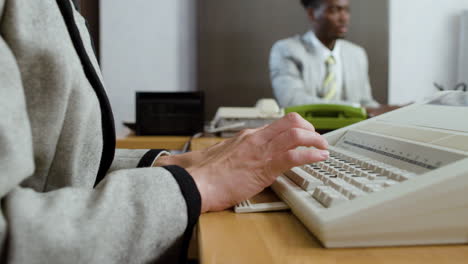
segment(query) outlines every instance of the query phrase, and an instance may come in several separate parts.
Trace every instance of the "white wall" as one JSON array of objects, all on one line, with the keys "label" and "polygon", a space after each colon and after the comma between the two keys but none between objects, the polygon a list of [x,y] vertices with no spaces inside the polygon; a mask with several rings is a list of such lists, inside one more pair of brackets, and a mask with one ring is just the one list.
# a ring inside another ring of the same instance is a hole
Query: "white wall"
[{"label": "white wall", "polygon": [[433,81],[451,88],[457,83],[458,52],[460,29],[460,18],[463,9],[468,9],[468,0],[447,0],[439,1],[417,0],[389,0],[390,22],[390,40],[389,99],[390,103],[405,103],[421,99],[435,92]]},{"label": "white wall", "polygon": [[124,136],[129,132],[121,125],[123,120],[135,121],[135,91],[186,91],[195,90],[196,82],[195,60],[196,56],[196,17],[195,0],[155,0],[151,1],[145,0],[101,0],[100,12],[101,26],[101,63],[105,83],[114,112],[116,127],[118,136]]}]

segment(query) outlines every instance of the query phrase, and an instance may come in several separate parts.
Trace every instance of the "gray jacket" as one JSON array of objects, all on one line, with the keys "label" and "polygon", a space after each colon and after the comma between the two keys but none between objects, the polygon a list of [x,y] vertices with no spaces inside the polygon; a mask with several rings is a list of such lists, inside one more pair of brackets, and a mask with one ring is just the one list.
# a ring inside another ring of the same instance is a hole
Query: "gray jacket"
[{"label": "gray jacket", "polygon": [[[145,151],[115,150],[115,134],[112,113],[101,80],[100,72],[83,18],[74,9],[70,0],[0,0],[0,197],[1,201],[0,222],[0,263],[134,263],[183,261],[190,236],[200,213],[200,196],[192,178],[184,169],[174,166],[163,168],[135,168],[149,166],[158,151]],[[102,178],[96,189],[92,186]]]},{"label": "gray jacket", "polygon": [[283,107],[321,103],[357,103],[367,107],[375,107],[379,105],[372,97],[368,73],[368,61],[366,53],[364,49],[346,40],[340,40],[343,66],[344,90],[343,95],[343,99],[331,102],[325,101],[318,96],[318,91],[320,87],[322,78],[315,69],[319,67],[320,60],[316,51],[307,34],[312,34],[309,32],[302,36],[297,36],[279,41],[275,43],[271,51],[270,60],[270,76],[274,93],[279,103]]}]

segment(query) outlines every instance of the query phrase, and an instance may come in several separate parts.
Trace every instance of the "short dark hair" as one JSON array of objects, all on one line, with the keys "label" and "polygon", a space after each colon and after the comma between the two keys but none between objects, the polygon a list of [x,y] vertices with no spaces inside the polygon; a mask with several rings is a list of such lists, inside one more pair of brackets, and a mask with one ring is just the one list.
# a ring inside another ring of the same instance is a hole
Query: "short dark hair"
[{"label": "short dark hair", "polygon": [[322,5],[323,0],[301,0],[301,2],[305,9],[306,8],[316,8],[320,7],[321,3]]}]

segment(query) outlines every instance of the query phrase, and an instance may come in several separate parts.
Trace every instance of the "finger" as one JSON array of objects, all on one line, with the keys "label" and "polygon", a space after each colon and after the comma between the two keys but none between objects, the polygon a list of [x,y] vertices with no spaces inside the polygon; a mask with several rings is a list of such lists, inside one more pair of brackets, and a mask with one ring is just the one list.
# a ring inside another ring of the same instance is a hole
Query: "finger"
[{"label": "finger", "polygon": [[324,137],[315,132],[299,128],[293,128],[285,131],[280,134],[267,143],[271,153],[285,152],[291,149],[294,149],[300,146],[311,147],[315,147],[319,149],[328,149],[328,143]]},{"label": "finger", "polygon": [[284,131],[288,129],[295,128],[300,128],[314,132],[315,132],[314,126],[309,122],[302,118],[299,114],[295,113],[290,113],[268,126],[258,132],[258,136],[262,138],[266,141],[269,141],[276,136]]},{"label": "finger", "polygon": [[271,175],[275,177],[283,172],[288,170],[294,167],[317,162],[325,160],[329,158],[329,153],[327,150],[311,149],[294,149],[280,154],[274,157],[270,160],[268,165],[270,170]]}]

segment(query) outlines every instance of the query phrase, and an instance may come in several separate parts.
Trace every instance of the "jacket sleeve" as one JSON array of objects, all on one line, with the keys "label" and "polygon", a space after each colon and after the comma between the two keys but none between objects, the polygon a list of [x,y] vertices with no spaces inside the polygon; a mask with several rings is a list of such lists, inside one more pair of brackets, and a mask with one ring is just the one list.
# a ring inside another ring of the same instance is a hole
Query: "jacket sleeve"
[{"label": "jacket sleeve", "polygon": [[182,186],[170,172],[163,168],[147,168],[145,169],[121,170],[108,175],[102,183],[95,189],[66,188],[47,193],[37,193],[30,189],[14,188],[2,201],[3,206],[2,213],[6,221],[8,236],[8,261],[15,263],[142,263],[166,258],[172,261],[184,258],[191,232],[200,212],[200,198],[189,175],[180,174],[181,180],[185,182],[187,189],[183,191]]},{"label": "jacket sleeve", "polygon": [[294,45],[284,40],[276,43],[272,48],[270,55],[270,76],[274,94],[281,107],[287,107],[300,105],[324,103],[346,104],[346,102],[341,100],[336,100],[332,102],[323,99],[315,95],[307,93],[303,77],[303,66],[301,61],[294,54]]},{"label": "jacket sleeve", "polygon": [[118,170],[134,168],[152,167],[158,158],[164,155],[170,155],[169,151],[162,149],[154,149],[150,150],[144,149],[116,149],[116,150],[113,162],[109,170],[111,172]]},{"label": "jacket sleeve", "polygon": [[178,167],[129,169],[117,170],[108,175],[96,188],[65,188],[46,193],[42,193],[19,186],[21,182],[34,174],[34,156],[29,118],[27,113],[24,92],[21,78],[15,58],[5,41],[0,36],[0,112],[4,114],[0,120],[0,202],[0,263],[144,263],[156,260],[163,262],[183,261],[192,229],[198,218],[201,206],[200,195],[194,181],[186,171]]}]

